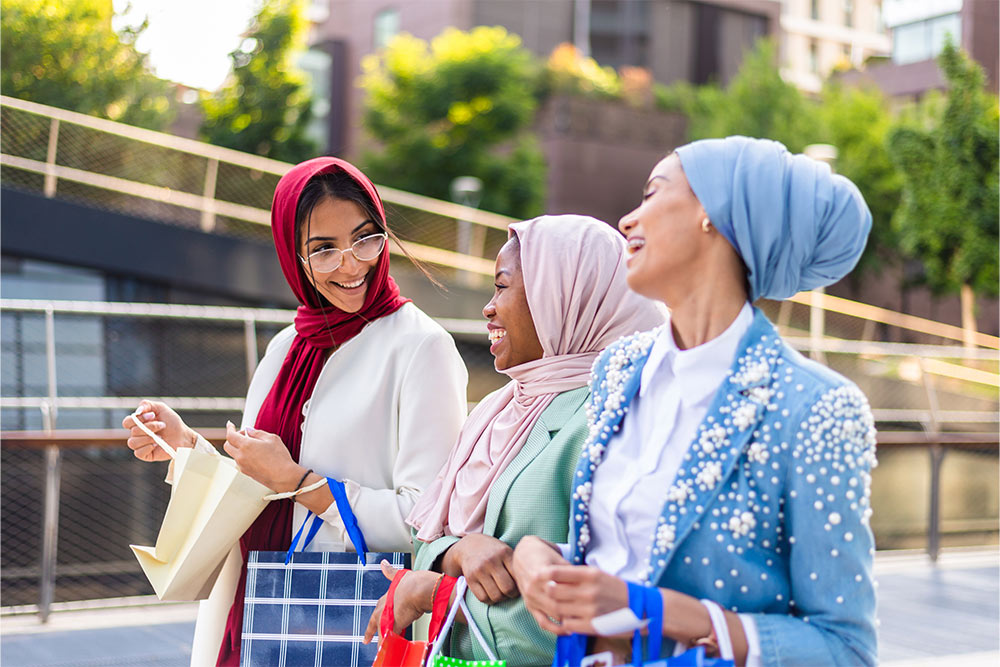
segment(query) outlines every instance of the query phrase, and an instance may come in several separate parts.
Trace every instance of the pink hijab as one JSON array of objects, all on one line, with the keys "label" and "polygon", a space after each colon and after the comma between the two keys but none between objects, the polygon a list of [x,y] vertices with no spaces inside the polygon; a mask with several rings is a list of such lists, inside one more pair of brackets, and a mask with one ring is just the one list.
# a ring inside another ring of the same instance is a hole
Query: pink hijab
[{"label": "pink hijab", "polygon": [[592,364],[600,351],[620,337],[657,326],[665,320],[665,308],[630,291],[626,283],[625,239],[607,224],[583,215],[546,216],[511,224],[508,233],[518,237],[527,300],[543,351],[542,358],[501,371],[513,380],[482,400],[466,420],[456,445],[441,472],[414,507],[406,522],[417,530],[417,538],[427,543],[444,535],[462,536],[483,531],[490,487],[520,451],[538,418],[557,394],[587,385]]}]

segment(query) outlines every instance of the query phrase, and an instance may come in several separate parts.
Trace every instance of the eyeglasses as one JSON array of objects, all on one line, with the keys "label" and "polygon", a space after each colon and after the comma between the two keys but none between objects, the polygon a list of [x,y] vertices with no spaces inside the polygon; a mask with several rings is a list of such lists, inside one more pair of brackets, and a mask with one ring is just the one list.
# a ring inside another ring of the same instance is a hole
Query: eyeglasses
[{"label": "eyeglasses", "polygon": [[371,261],[380,255],[384,248],[388,236],[384,232],[363,237],[358,240],[347,250],[341,250],[337,248],[330,248],[314,252],[304,259],[300,254],[299,259],[315,271],[326,273],[337,270],[342,264],[345,252],[351,252],[358,261]]}]

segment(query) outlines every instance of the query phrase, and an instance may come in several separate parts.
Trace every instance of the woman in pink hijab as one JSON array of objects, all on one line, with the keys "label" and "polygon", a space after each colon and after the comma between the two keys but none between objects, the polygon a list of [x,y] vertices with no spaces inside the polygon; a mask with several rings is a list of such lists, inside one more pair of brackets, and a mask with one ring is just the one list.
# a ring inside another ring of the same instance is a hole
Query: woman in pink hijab
[{"label": "woman in pink hijab", "polygon": [[[497,256],[494,295],[484,309],[496,370],[512,378],[508,384],[484,398],[470,415],[444,468],[414,507],[406,522],[415,529],[415,571],[401,580],[395,592],[396,630],[400,630],[428,609],[440,573],[466,577],[470,588],[466,598],[472,617],[495,653],[514,665],[551,663],[555,636],[540,629],[521,602],[512,575],[512,548],[524,535],[542,535],[556,543],[567,542],[571,476],[587,433],[585,408],[591,367],[600,350],[624,335],[655,327],[664,320],[664,309],[629,290],[626,281],[624,238],[603,222],[583,216],[566,215],[542,217],[510,225],[510,238]],[[486,654],[477,643],[474,647],[464,626],[455,625],[450,656],[485,660]],[[368,638],[374,634],[381,607],[369,623]]]}]

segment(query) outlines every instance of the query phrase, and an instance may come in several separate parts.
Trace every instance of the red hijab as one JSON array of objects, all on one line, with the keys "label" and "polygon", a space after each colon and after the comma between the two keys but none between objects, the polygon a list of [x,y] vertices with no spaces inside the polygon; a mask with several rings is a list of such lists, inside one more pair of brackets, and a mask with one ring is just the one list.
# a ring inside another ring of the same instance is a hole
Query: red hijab
[{"label": "red hijab", "polygon": [[[368,322],[393,313],[409,300],[400,296],[397,285],[389,274],[389,252],[385,249],[379,258],[362,307],[357,313],[347,313],[327,303],[310,283],[299,259],[299,247],[295,227],[295,218],[300,196],[309,181],[317,175],[342,170],[364,189],[373,203],[379,219],[375,221],[387,230],[383,204],[373,184],[362,172],[348,162],[332,157],[320,157],[295,165],[277,184],[271,209],[272,231],[279,262],[288,283],[300,304],[294,322],[296,335],[273,384],[258,413],[254,427],[279,435],[295,461],[299,459],[303,405],[310,398],[325,361],[325,351],[342,344],[358,334]],[[243,565],[218,658],[218,665],[239,665],[247,555],[251,550],[282,551],[289,547],[292,533],[293,499],[271,501],[240,540]]]}]

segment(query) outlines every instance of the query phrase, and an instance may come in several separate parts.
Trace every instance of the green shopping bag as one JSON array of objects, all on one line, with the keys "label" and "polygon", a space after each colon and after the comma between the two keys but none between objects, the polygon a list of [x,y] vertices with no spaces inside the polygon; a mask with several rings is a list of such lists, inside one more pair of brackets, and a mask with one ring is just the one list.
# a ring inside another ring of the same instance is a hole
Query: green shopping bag
[{"label": "green shopping bag", "polygon": [[[467,588],[467,583],[464,577],[459,577],[454,589],[455,600],[428,655],[426,667],[506,667],[506,661],[496,658],[476,625],[464,599]],[[450,632],[459,608],[463,611],[471,632],[488,657],[488,660],[467,660],[449,657],[439,654]]]}]

